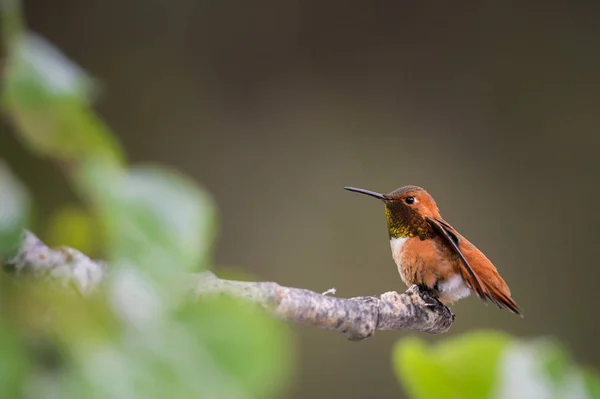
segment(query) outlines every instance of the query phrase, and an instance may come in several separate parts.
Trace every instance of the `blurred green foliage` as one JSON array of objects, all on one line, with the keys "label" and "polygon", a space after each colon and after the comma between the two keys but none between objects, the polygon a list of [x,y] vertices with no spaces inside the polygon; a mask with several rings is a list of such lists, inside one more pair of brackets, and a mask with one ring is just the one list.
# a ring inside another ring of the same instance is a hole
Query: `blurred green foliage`
[{"label": "blurred green foliage", "polygon": [[9,256],[17,247],[22,235],[22,227],[28,223],[30,202],[26,189],[10,172],[6,164],[0,160],[0,255],[0,259]]},{"label": "blurred green foliage", "polygon": [[[2,0],[3,37],[8,56],[4,66],[2,100],[4,114],[11,121],[24,145],[36,154],[50,159],[63,169],[85,206],[77,204],[61,209],[49,223],[47,234],[51,243],[71,245],[85,252],[96,252],[109,262],[111,271],[104,285],[85,301],[75,297],[73,293],[40,281],[17,280],[0,275],[0,398],[262,398],[277,397],[286,386],[292,371],[293,346],[288,328],[253,305],[233,299],[217,298],[182,303],[181,286],[164,283],[173,277],[210,268],[211,252],[217,232],[217,212],[211,196],[197,184],[174,170],[154,165],[127,165],[124,154],[115,137],[90,108],[94,81],[44,39],[23,28],[18,1]],[[0,260],[10,258],[28,222],[31,210],[27,191],[4,163],[0,163]]]},{"label": "blurred green foliage", "polygon": [[[492,390],[495,380],[494,375],[499,359],[509,342],[509,338],[499,333],[478,333],[447,340],[431,351],[424,342],[417,338],[405,339],[396,346],[394,354],[394,364],[405,389],[415,398],[452,398],[477,399],[487,397]],[[432,384],[432,379],[437,382]]]},{"label": "blurred green foliage", "polygon": [[78,250],[92,257],[96,257],[100,255],[98,251],[103,247],[102,242],[103,236],[100,231],[100,227],[94,218],[86,208],[78,204],[68,204],[56,210],[51,216],[47,223],[47,227],[44,236],[45,243],[50,246],[67,246]]},{"label": "blurred green foliage", "polygon": [[572,362],[564,348],[556,341],[545,338],[526,340],[520,340],[498,332],[490,331],[478,331],[447,339],[432,347],[419,338],[408,338],[397,342],[393,352],[393,364],[396,374],[404,389],[412,399],[538,399],[591,399],[600,398],[599,381],[597,374],[591,370],[584,369]]}]

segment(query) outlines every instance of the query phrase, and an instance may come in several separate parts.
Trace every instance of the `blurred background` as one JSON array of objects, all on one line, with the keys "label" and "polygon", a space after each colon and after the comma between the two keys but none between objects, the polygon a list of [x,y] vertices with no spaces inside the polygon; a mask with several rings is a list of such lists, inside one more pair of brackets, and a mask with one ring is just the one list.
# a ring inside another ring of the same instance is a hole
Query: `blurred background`
[{"label": "blurred background", "polygon": [[[133,163],[163,163],[184,172],[212,192],[219,206],[220,229],[216,255],[216,273],[231,273],[321,292],[334,286],[342,297],[379,294],[389,290],[405,290],[391,257],[382,204],[342,189],[346,184],[384,192],[409,184],[423,186],[435,197],[444,218],[489,256],[505,278],[525,315],[524,320],[471,298],[455,305],[456,323],[446,337],[476,329],[498,329],[522,337],[549,335],[560,339],[580,363],[600,367],[600,347],[595,341],[598,332],[600,211],[599,116],[600,3],[586,1],[533,3],[507,2],[431,2],[261,1],[53,0],[27,0],[24,14],[31,29],[43,35],[98,80],[101,88],[96,109],[117,134]],[[390,350],[397,339],[412,333],[380,332],[364,343],[349,342],[333,332],[295,326],[299,363],[286,398],[325,397],[403,397],[390,366]],[[45,238],[53,212],[76,199],[56,164],[30,155],[4,121],[0,127],[0,154],[28,186],[37,202],[36,232]]]}]

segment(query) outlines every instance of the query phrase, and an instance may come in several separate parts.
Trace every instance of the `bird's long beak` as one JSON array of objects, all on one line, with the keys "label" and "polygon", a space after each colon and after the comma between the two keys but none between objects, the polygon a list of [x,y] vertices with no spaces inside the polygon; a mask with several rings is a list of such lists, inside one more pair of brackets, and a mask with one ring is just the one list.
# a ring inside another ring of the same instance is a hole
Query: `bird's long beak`
[{"label": "bird's long beak", "polygon": [[388,198],[386,195],[375,192],[369,190],[351,187],[346,186],[344,189],[351,191],[360,193],[368,195],[381,200],[387,200]]}]

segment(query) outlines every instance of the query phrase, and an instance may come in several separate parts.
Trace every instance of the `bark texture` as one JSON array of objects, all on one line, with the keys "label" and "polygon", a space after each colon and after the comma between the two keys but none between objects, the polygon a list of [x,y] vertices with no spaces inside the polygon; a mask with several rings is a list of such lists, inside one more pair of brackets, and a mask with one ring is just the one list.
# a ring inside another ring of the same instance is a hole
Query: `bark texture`
[{"label": "bark texture", "polygon": [[[304,289],[285,287],[273,282],[251,282],[224,280],[209,272],[204,272],[193,275],[193,294],[197,300],[201,300],[203,296],[223,294],[244,298],[265,307],[282,320],[332,330],[337,330],[350,340],[360,340],[370,337],[378,330],[412,330],[435,334],[447,332],[453,324],[454,315],[449,309],[427,293],[412,285],[405,293],[387,292],[379,296],[370,296],[350,298],[340,298],[328,295],[332,289],[323,294]],[[25,232],[17,253],[4,263],[4,269],[18,275],[30,275],[53,279],[86,295],[99,286],[110,269],[105,262],[91,259],[84,254],[72,248],[49,248],[31,232]]]}]

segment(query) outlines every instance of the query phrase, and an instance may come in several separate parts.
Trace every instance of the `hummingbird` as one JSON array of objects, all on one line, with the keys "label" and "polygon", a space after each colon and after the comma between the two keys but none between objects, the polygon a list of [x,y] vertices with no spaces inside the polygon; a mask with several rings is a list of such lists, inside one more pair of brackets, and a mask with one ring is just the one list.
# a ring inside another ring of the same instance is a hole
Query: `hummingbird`
[{"label": "hummingbird", "polygon": [[432,196],[423,188],[408,184],[387,194],[383,194],[359,188],[343,187],[347,190],[364,194],[382,200],[385,206],[385,213],[392,255],[402,280],[408,286],[415,285],[431,294],[446,306],[452,304],[460,299],[468,297],[472,291],[484,302],[489,301],[522,317],[522,313],[518,305],[511,297],[510,289],[490,260],[477,248],[441,217],[438,206]]}]

